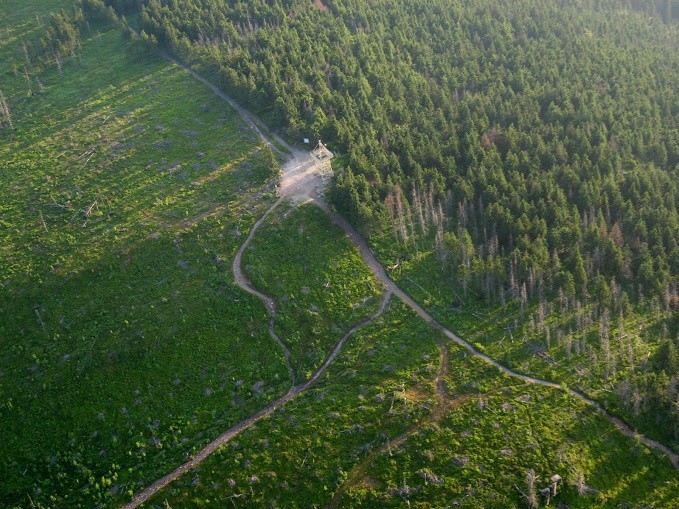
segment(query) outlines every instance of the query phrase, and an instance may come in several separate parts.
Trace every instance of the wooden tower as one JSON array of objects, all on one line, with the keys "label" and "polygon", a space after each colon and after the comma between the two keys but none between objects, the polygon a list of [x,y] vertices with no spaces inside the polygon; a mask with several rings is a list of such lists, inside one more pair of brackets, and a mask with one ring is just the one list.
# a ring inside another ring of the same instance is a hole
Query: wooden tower
[{"label": "wooden tower", "polygon": [[314,158],[316,162],[316,167],[325,182],[326,181],[332,178],[333,173],[331,165],[331,160],[335,155],[323,144],[321,140],[319,140],[316,146],[311,152],[311,154]]}]

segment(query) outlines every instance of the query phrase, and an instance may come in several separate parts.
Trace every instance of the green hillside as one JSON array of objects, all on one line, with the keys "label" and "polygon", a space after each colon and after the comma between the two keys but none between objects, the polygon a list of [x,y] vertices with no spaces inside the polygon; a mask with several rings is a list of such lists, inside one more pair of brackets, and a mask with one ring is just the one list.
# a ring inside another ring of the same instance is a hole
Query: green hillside
[{"label": "green hillside", "polygon": [[[136,507],[145,488],[154,487],[145,507],[674,507],[679,483],[676,465],[679,445],[679,6],[671,0],[255,0],[5,0],[0,3],[0,353],[0,508]],[[334,179],[305,206],[275,199],[287,167],[310,158],[301,138],[323,139],[334,152]],[[207,80],[259,117],[234,110]],[[557,473],[556,495],[539,494]],[[160,482],[179,467],[187,473]]]},{"label": "green hillside", "polygon": [[4,448],[0,460],[0,506],[93,507],[133,489],[137,481],[154,479],[230,424],[241,419],[287,389],[289,381],[282,355],[267,334],[268,317],[261,303],[234,286],[230,272],[230,260],[249,226],[269,200],[271,190],[264,187],[277,170],[272,158],[225,103],[177,67],[135,49],[117,26],[102,20],[84,20],[77,25],[78,39],[72,54],[63,54],[62,71],[37,42],[51,27],[50,9],[66,8],[67,17],[74,19],[71,2],[11,2],[0,5],[0,80],[2,92],[11,109],[12,127],[0,129],[0,315],[0,438]]},{"label": "green hillside", "polygon": [[[556,381],[566,380],[607,399],[643,430],[677,446],[679,417],[676,407],[678,366],[675,362],[678,332],[679,216],[677,210],[679,171],[679,24],[637,11],[641,3],[527,0],[469,2],[460,0],[362,2],[326,1],[229,2],[194,0],[180,4],[157,1],[110,2],[122,12],[136,13],[146,37],[212,76],[239,98],[292,136],[322,137],[343,153],[330,197],[340,211],[374,242],[385,265],[412,272],[417,285],[438,296],[439,318],[456,330],[463,326],[449,310],[481,307],[494,316],[511,316],[522,345],[497,346],[501,331],[493,331],[487,348],[523,370],[546,375],[556,368]],[[529,360],[536,350],[557,360],[559,366],[543,366]]]}]

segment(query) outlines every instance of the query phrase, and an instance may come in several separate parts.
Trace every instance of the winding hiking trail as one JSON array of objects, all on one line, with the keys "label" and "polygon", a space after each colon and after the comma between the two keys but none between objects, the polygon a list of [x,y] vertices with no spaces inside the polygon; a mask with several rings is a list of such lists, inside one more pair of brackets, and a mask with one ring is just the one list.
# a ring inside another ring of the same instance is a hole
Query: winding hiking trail
[{"label": "winding hiking trail", "polygon": [[679,469],[679,455],[663,444],[639,433],[621,418],[612,414],[600,403],[590,398],[576,390],[557,383],[515,372],[489,356],[483,353],[451,331],[446,328],[437,321],[415,301],[392,281],[365,241],[344,218],[327,207],[325,203],[318,204],[329,213],[334,223],[343,228],[352,242],[359,250],[365,262],[379,281],[390,291],[412,309],[433,328],[439,331],[451,340],[467,350],[473,355],[492,365],[509,376],[531,383],[566,391],[570,395],[588,404],[604,414],[608,419],[622,434],[638,440],[645,445],[667,455],[675,468]]},{"label": "winding hiking trail", "polygon": [[384,313],[391,298],[391,293],[387,291],[383,296],[381,304],[377,312],[367,319],[356,325],[343,336],[324,363],[312,376],[307,382],[300,386],[292,386],[288,392],[253,415],[238,423],[220,435],[206,446],[188,461],[152,484],[136,495],[132,501],[125,505],[123,509],[134,509],[146,501],[166,486],[190,470],[196,467],[215,451],[239,434],[274,412],[277,408],[294,399],[307,390],[325,373],[341,351],[349,337],[359,330],[371,324]]},{"label": "winding hiking trail", "polygon": [[289,347],[281,340],[275,332],[275,327],[276,305],[275,300],[252,287],[242,269],[242,255],[249,246],[258,228],[273,211],[283,200],[282,196],[254,223],[246,239],[237,252],[234,258],[232,266],[235,281],[237,285],[247,292],[260,299],[264,304],[270,314],[270,318],[268,330],[270,335],[283,351],[286,364],[293,387],[295,383],[295,374],[291,364],[290,351]]},{"label": "winding hiking trail", "polygon": [[[565,391],[573,397],[586,403],[602,413],[623,434],[638,440],[645,445],[667,455],[675,468],[679,469],[679,456],[666,446],[637,432],[621,418],[613,415],[600,403],[575,390],[556,383],[515,372],[477,349],[438,322],[391,279],[362,236],[341,216],[329,207],[323,196],[324,181],[316,170],[315,161],[309,153],[294,148],[274,133],[264,133],[259,126],[260,122],[252,113],[243,108],[214,84],[166,54],[161,52],[162,56],[180,67],[203,83],[239,113],[248,125],[266,145],[280,155],[285,155],[271,140],[272,138],[290,154],[283,168],[281,184],[278,190],[279,198],[252,227],[248,236],[234,258],[233,267],[235,282],[243,289],[261,300],[271,315],[269,333],[283,351],[293,384],[288,392],[253,415],[233,426],[207,445],[192,458],[136,495],[133,500],[125,505],[123,509],[134,509],[186,472],[196,467],[207,457],[240,433],[274,412],[276,408],[290,401],[309,388],[326,372],[352,334],[376,320],[386,309],[393,294],[400,299],[433,328],[477,357],[494,366],[509,376],[531,383]],[[276,305],[273,299],[253,288],[242,271],[242,256],[260,225],[279,204],[286,199],[295,204],[313,203],[329,215],[333,223],[342,228],[351,242],[359,251],[364,261],[375,277],[384,286],[385,290],[380,308],[373,316],[353,327],[339,342],[323,364],[306,383],[300,386],[294,385],[294,373],[291,366],[289,349],[274,332]],[[447,348],[445,343],[440,342],[442,366],[435,380],[437,399],[445,396],[443,381],[447,367]],[[461,398],[448,403],[440,401],[430,419],[438,419],[445,413],[446,405],[455,405],[455,401],[463,402]],[[392,440],[403,441],[417,431],[418,427]]]}]

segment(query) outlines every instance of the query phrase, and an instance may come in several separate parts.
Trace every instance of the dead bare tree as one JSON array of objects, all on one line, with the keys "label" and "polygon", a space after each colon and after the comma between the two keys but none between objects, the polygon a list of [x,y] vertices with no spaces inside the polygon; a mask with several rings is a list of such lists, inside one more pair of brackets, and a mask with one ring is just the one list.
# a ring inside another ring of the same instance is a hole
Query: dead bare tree
[{"label": "dead bare tree", "polygon": [[528,296],[526,283],[524,282],[521,286],[520,296],[521,300],[521,310],[522,314],[526,311],[528,303]]},{"label": "dead bare tree", "polygon": [[33,95],[32,84],[28,69],[28,67],[24,66],[24,76],[26,80],[28,87],[28,95],[31,96]]},{"label": "dead bare tree", "polygon": [[61,55],[59,51],[55,51],[54,53],[54,57],[57,68],[60,74],[63,74],[62,67],[62,59]]},{"label": "dead bare tree", "polygon": [[576,486],[577,493],[581,496],[585,495],[587,492],[587,486],[586,486],[584,474],[580,471],[579,470],[576,474]]},{"label": "dead bare tree", "polygon": [[4,95],[0,89],[0,114],[2,117],[3,122],[0,125],[6,124],[10,129],[14,127],[13,126],[10,109],[6,99]]},{"label": "dead bare tree", "polygon": [[407,219],[409,215],[409,211],[407,209],[407,203],[402,196],[403,192],[398,185],[395,190],[396,205],[396,209],[398,220],[398,229],[404,242],[407,243],[409,236],[408,232]]},{"label": "dead bare tree", "polygon": [[436,245],[440,260],[445,261],[444,233],[444,225],[445,215],[442,204],[439,201],[437,209],[433,213],[434,224],[436,233],[435,238]]},{"label": "dead bare tree", "polygon": [[398,244],[399,238],[399,232],[397,223],[396,218],[396,207],[394,193],[390,192],[386,197],[384,203],[389,216],[390,222],[392,226],[394,238]]},{"label": "dead bare tree", "polygon": [[22,45],[25,67],[32,70],[32,64],[27,46],[25,42],[23,42]]},{"label": "dead bare tree", "polygon": [[537,493],[535,485],[538,478],[533,469],[529,469],[526,474],[526,492],[522,491],[516,484],[515,487],[522,496],[526,502],[529,508],[534,509],[538,508],[538,500]]},{"label": "dead bare tree", "polygon": [[425,216],[419,190],[413,187],[412,194],[412,202],[419,221],[421,232],[423,238],[427,236],[428,231],[427,224],[425,220]]},{"label": "dead bare tree", "polygon": [[567,359],[570,360],[571,358],[571,353],[573,345],[573,337],[572,332],[570,329],[569,332],[567,336],[566,337],[566,345],[565,343],[566,353]]},{"label": "dead bare tree", "polygon": [[599,337],[602,351],[606,364],[605,375],[607,379],[612,368],[610,342],[609,338],[610,330],[610,326],[609,311],[606,307],[600,318],[599,327]]}]

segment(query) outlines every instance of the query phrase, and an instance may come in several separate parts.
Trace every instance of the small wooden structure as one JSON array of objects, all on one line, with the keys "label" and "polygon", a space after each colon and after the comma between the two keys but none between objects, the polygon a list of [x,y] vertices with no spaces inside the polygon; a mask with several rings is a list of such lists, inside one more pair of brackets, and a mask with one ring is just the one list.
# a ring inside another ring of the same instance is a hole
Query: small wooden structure
[{"label": "small wooden structure", "polygon": [[316,146],[311,152],[311,154],[314,158],[316,162],[316,167],[319,173],[322,177],[324,181],[331,179],[333,175],[331,164],[331,160],[335,155],[323,144],[321,140],[319,140]]},{"label": "small wooden structure", "polygon": [[539,490],[540,495],[546,499],[546,505],[549,505],[551,499],[557,496],[557,488],[559,484],[562,480],[561,475],[556,474],[551,477],[551,481],[552,481],[550,485],[544,488]]}]

